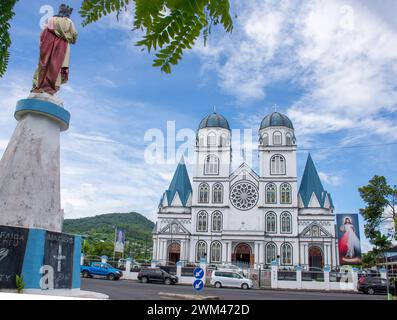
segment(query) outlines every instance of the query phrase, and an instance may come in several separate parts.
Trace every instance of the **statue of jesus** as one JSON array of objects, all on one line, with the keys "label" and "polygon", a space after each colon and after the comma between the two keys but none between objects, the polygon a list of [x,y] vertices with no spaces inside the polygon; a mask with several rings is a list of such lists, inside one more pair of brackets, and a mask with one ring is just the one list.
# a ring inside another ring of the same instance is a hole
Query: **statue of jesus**
[{"label": "statue of jesus", "polygon": [[59,8],[59,13],[49,19],[47,24],[41,34],[40,39],[40,55],[38,67],[34,75],[32,93],[46,93],[52,95],[59,91],[61,84],[68,82],[69,72],[70,48],[70,44],[75,44],[77,39],[77,32],[73,23],[70,17],[72,13],[73,9],[63,3]]}]

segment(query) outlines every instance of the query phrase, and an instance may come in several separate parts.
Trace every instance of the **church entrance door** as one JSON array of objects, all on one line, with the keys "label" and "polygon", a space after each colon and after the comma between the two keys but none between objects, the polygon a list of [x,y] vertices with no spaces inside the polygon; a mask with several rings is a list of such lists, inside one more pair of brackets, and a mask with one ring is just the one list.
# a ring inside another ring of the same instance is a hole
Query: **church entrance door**
[{"label": "church entrance door", "polygon": [[170,244],[168,248],[168,263],[171,264],[176,264],[180,259],[180,253],[181,247],[180,249],[180,245],[181,244],[173,242],[175,243]]},{"label": "church entrance door", "polygon": [[239,266],[247,266],[247,267],[252,265],[254,261],[254,256],[251,251],[251,247],[247,244],[245,243],[241,243],[236,246],[233,259],[232,259],[235,264]]},{"label": "church entrance door", "polygon": [[319,269],[323,269],[324,265],[324,261],[322,249],[317,246],[313,246],[309,248],[309,266],[310,270],[317,271],[319,271]]}]

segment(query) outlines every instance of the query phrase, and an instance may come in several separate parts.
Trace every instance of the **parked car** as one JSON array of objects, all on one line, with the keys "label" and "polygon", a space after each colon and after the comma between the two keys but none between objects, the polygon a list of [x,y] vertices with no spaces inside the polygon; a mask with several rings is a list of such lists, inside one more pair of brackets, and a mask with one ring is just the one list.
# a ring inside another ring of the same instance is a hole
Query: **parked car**
[{"label": "parked car", "polygon": [[121,270],[117,269],[106,263],[97,262],[93,262],[90,266],[80,266],[80,271],[83,277],[87,278],[91,278],[94,276],[102,276],[107,278],[110,280],[117,280],[121,278],[123,274]]},{"label": "parked car", "polygon": [[126,259],[119,259],[118,262],[117,267],[120,268],[125,268],[126,264]]},{"label": "parked car", "polygon": [[245,277],[240,273],[233,271],[226,271],[214,270],[212,273],[210,283],[217,288],[226,287],[235,287],[244,289],[248,289],[253,287],[253,281]]},{"label": "parked car", "polygon": [[178,277],[171,274],[159,268],[145,268],[140,271],[137,277],[137,279],[143,283],[155,282],[159,283],[163,283],[168,285],[172,284],[176,284],[178,281]]},{"label": "parked car", "polygon": [[241,268],[235,265],[231,264],[223,264],[219,266],[217,266],[217,270],[226,271],[233,271],[242,273],[244,271]]},{"label": "parked car", "polygon": [[[386,294],[387,292],[387,280],[378,277],[374,277],[370,276],[371,277],[366,277],[362,279],[360,279],[358,286],[358,290],[364,293],[374,295],[372,294],[379,293]],[[397,293],[396,292],[396,288],[393,284],[389,284],[389,292],[393,294]]]}]

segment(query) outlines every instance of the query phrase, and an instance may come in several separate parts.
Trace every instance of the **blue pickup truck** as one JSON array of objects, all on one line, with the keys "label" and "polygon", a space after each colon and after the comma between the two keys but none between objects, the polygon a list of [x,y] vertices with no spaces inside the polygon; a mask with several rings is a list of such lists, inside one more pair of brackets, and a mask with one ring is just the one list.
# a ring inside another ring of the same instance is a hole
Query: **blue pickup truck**
[{"label": "blue pickup truck", "polygon": [[118,280],[124,274],[118,269],[117,269],[106,263],[97,262],[93,262],[90,266],[80,266],[80,271],[83,277],[87,278],[91,278],[94,276],[103,276],[110,280]]}]

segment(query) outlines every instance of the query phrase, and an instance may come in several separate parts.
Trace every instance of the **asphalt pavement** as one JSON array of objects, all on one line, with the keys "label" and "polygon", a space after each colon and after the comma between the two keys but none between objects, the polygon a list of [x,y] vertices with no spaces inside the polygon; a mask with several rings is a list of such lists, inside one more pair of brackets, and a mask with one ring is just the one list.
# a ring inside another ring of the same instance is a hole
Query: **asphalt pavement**
[{"label": "asphalt pavement", "polygon": [[[201,295],[218,296],[222,300],[384,300],[387,298],[383,295],[376,295],[372,296],[360,293],[330,292],[297,291],[289,290],[254,289],[246,290],[231,288],[220,288],[206,287],[200,293]],[[186,294],[190,295],[195,293],[191,286],[182,285],[144,284],[137,281],[125,280],[112,281],[105,279],[93,278],[82,278],[81,289],[84,290],[98,292],[108,295],[110,299],[119,300],[160,300],[159,292]]]}]

